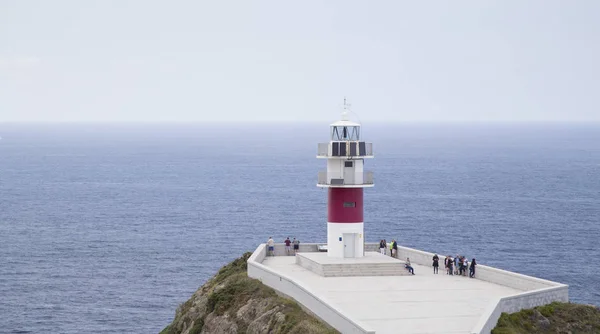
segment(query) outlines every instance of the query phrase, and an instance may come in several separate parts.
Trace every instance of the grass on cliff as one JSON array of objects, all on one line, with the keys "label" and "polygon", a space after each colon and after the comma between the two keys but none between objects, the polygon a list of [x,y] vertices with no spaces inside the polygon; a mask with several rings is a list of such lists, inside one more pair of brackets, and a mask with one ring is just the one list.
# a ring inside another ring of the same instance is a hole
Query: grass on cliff
[{"label": "grass on cliff", "polygon": [[600,309],[594,306],[569,303],[563,303],[555,302],[550,304],[525,310],[511,314],[503,313],[499,319],[496,327],[490,332],[494,334],[555,333],[600,333]]},{"label": "grass on cliff", "polygon": [[[327,333],[339,333],[303,311],[299,305],[292,300],[281,297],[271,288],[254,279],[247,277],[247,261],[252,253],[248,252],[241,257],[222,267],[217,274],[201,288],[207,292],[208,299],[205,315],[198,319],[195,319],[193,328],[190,330],[190,334],[196,334],[201,333],[206,315],[213,313],[218,316],[228,313],[232,319],[236,319],[236,314],[240,308],[247,304],[250,299],[258,299],[268,303],[268,308],[279,307],[278,311],[285,315],[285,323],[278,328],[270,328],[268,333]],[[178,314],[185,314],[193,305],[192,298],[185,303],[181,305]],[[248,324],[237,320],[238,333],[245,333],[247,328]],[[160,333],[170,334],[177,333],[169,326]]]},{"label": "grass on cliff", "polygon": [[[279,296],[274,290],[258,281],[247,276],[247,260],[252,254],[248,252],[240,258],[221,268],[219,272],[209,283],[210,287],[214,289],[222,285],[224,286],[209,295],[207,308],[208,313],[213,312],[219,315],[229,312],[233,318],[237,311],[251,299],[258,299],[269,300],[270,305],[282,307],[279,311],[285,314],[285,322],[284,326],[278,329],[277,333],[337,333],[337,331],[332,330],[304,312],[296,302]],[[238,323],[241,330],[245,329],[243,324]]]}]

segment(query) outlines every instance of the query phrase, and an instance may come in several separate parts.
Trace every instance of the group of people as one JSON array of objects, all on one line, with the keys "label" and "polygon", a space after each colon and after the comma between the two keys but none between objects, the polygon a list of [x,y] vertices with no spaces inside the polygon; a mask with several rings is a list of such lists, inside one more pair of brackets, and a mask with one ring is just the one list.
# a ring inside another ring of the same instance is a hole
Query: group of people
[{"label": "group of people", "polygon": [[[389,245],[385,239],[381,239],[379,245],[380,253],[383,255],[387,255],[387,249],[389,248],[391,257],[397,258],[398,254],[398,245],[396,240],[394,239],[389,243]],[[414,269],[411,265],[410,260],[411,259],[407,258],[405,264],[405,268],[413,275],[415,274]]]},{"label": "group of people", "polygon": [[[447,275],[457,275],[466,276],[468,271],[471,278],[475,277],[476,260],[474,257],[469,264],[466,256],[455,255],[457,256],[452,258],[452,255],[447,255],[444,260],[444,267],[445,265]],[[386,256],[388,247],[390,251],[390,256],[396,258],[398,253],[398,244],[394,238],[389,244],[385,239],[381,239],[379,245],[380,253]],[[284,242],[286,255],[295,255],[299,249],[300,242],[294,237],[292,241],[288,236]],[[272,237],[269,237],[267,244],[267,256],[275,256],[275,252],[274,249],[275,243]],[[439,257],[436,253],[433,257],[433,266],[434,274],[439,274]],[[410,259],[407,256],[405,264],[405,268],[414,276],[414,269],[411,265]]]},{"label": "group of people", "polygon": [[[477,263],[474,257],[469,264],[467,257],[458,255],[454,257],[447,255],[444,261],[444,266],[445,266],[447,275],[457,275],[466,276],[469,271],[469,277],[474,278]],[[387,250],[389,247],[391,257],[397,258],[398,254],[398,244],[394,238],[389,244],[385,239],[381,239],[379,245],[379,250],[382,255],[387,255]],[[439,274],[439,257],[436,253],[433,257],[433,266],[434,274]],[[405,267],[410,273],[414,275],[414,269],[411,265],[410,259],[406,257]]]},{"label": "group of people", "polygon": [[[447,275],[457,275],[466,276],[469,270],[469,277],[474,278],[475,276],[475,269],[477,264],[475,258],[472,259],[470,264],[465,256],[456,255],[456,257],[451,257],[453,256],[449,255],[445,257],[444,263],[446,270]],[[434,274],[439,274],[439,258],[436,253],[433,258],[433,262]]]},{"label": "group of people", "polygon": [[387,255],[387,248],[391,249],[390,250],[390,256],[395,257],[397,257],[397,251],[398,247],[397,243],[394,238],[389,244],[388,244],[386,240],[382,238],[379,245],[380,253],[384,255]]},{"label": "group of people", "polygon": [[[289,235],[284,242],[285,246],[285,251],[286,255],[295,255],[298,250],[299,250],[299,246],[300,242],[295,238],[294,237],[291,241]],[[272,237],[269,237],[269,238],[267,242],[267,256],[275,256],[275,253],[274,249],[275,243]],[[292,251],[292,245],[293,247],[293,254]]]}]

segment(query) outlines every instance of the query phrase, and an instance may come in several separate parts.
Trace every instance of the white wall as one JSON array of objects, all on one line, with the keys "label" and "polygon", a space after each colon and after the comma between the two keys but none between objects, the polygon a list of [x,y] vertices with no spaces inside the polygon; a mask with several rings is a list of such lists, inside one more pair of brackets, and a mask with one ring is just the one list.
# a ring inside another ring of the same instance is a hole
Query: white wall
[{"label": "white wall", "polygon": [[563,302],[568,302],[568,285],[562,285],[551,287],[520,293],[513,296],[504,297],[491,303],[485,313],[483,314],[478,323],[472,331],[473,334],[485,334],[490,333],[492,329],[496,327],[498,320],[502,313],[513,313],[518,311],[552,303],[556,301]]},{"label": "white wall", "polygon": [[[528,291],[550,287],[554,287],[561,284],[554,282],[529,276],[507,271],[479,264],[476,267],[476,278],[485,281],[505,286],[523,291]],[[400,246],[398,246],[398,251],[399,259],[405,260],[408,256],[413,263],[432,267],[432,258],[435,254],[418,250]],[[439,254],[442,267],[445,255]]]},{"label": "white wall", "polygon": [[[318,246],[321,245],[326,245],[327,243],[326,242],[320,243],[303,243],[301,242],[299,246],[299,252],[317,252],[318,250]],[[285,245],[282,243],[276,243],[274,247],[274,250],[275,256],[285,256],[287,255],[285,251]],[[293,257],[293,244],[291,247],[291,254]]]},{"label": "white wall", "polygon": [[363,165],[364,161],[362,159],[352,160],[354,164],[352,169],[354,176],[350,177],[344,174],[346,170],[344,166],[346,159],[335,158],[333,159],[327,159],[327,178],[330,183],[331,178],[335,178],[349,180],[353,180],[352,184],[362,184],[364,176],[364,169]]},{"label": "white wall", "polygon": [[[355,253],[356,257],[363,257],[364,235],[363,231],[364,225],[363,223],[332,223],[328,222],[327,226],[328,236],[328,256],[341,258],[344,257],[344,248],[343,233],[356,233],[357,235],[355,242]],[[340,237],[342,237],[342,241],[338,241]]]},{"label": "white wall", "polygon": [[328,181],[329,183],[332,178],[339,179],[343,179],[343,161],[345,160],[339,159],[328,159],[327,162],[327,175]]}]

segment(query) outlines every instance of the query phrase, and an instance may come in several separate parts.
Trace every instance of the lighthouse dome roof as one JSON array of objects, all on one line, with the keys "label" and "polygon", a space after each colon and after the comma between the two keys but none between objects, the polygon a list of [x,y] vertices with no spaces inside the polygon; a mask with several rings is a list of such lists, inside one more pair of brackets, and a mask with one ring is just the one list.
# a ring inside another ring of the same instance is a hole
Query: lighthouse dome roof
[{"label": "lighthouse dome roof", "polygon": [[330,124],[332,125],[330,126],[360,126],[360,124],[352,121],[346,120],[340,120]]}]

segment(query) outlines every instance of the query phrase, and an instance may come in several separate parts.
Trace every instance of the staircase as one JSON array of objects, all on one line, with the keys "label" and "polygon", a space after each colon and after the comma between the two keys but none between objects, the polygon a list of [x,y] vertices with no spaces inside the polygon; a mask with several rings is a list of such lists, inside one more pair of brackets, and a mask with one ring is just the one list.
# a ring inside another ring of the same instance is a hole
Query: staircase
[{"label": "staircase", "polygon": [[364,276],[400,276],[411,275],[404,267],[404,262],[387,256],[376,253],[372,253],[365,257],[356,259],[332,258],[327,257],[327,253],[297,253],[295,263],[323,277],[341,277]]}]

